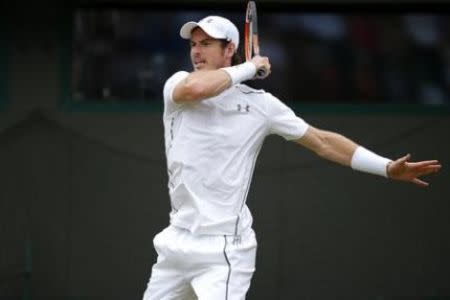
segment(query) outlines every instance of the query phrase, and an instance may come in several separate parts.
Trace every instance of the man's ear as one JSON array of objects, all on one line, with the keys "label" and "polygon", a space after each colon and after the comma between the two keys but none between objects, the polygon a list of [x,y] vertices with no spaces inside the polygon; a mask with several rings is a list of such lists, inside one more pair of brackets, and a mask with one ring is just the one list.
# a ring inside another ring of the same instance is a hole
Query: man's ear
[{"label": "man's ear", "polygon": [[229,42],[226,48],[227,54],[227,56],[231,58],[234,54],[236,49],[234,43],[230,42],[230,44]]}]

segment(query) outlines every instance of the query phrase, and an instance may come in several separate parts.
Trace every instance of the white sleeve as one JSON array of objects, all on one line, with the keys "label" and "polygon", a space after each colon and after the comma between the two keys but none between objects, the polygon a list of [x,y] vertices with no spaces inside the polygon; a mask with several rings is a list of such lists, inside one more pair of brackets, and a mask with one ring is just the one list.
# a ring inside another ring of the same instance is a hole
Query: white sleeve
[{"label": "white sleeve", "polygon": [[309,125],[301,118],[295,115],[295,113],[287,106],[277,98],[270,94],[271,93],[266,93],[266,98],[268,105],[267,104],[269,123],[269,134],[276,134],[281,136],[287,140],[292,140],[300,138],[304,135],[307,130]]},{"label": "white sleeve", "polygon": [[174,74],[165,82],[163,92],[164,100],[164,104],[168,110],[170,110],[175,109],[178,104],[173,101],[173,92],[177,84],[182,80],[186,78],[189,74],[188,72],[184,71],[179,71]]}]

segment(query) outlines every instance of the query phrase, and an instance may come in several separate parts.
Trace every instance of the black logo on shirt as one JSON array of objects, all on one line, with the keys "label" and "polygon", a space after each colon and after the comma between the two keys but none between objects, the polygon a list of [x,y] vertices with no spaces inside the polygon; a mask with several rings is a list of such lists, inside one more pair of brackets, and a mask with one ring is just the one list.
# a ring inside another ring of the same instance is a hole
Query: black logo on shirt
[{"label": "black logo on shirt", "polygon": [[244,105],[240,104],[237,104],[237,111],[245,113],[248,113],[250,110],[250,106],[248,104]]}]

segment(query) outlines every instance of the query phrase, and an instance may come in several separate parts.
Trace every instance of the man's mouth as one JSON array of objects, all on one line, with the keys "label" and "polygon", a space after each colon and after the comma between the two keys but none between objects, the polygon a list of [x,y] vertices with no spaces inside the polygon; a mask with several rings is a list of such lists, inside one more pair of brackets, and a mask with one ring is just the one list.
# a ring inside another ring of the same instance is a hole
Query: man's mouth
[{"label": "man's mouth", "polygon": [[204,65],[205,63],[205,61],[203,60],[194,60],[194,64],[197,66]]}]

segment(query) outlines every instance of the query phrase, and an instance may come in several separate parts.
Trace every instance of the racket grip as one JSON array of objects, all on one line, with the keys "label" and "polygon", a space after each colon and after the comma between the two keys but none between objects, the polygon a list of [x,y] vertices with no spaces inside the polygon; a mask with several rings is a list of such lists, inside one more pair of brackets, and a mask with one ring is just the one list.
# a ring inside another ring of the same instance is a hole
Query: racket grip
[{"label": "racket grip", "polygon": [[266,77],[268,72],[267,73],[267,69],[264,67],[262,67],[258,69],[256,73],[256,78],[261,79]]}]

